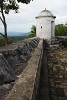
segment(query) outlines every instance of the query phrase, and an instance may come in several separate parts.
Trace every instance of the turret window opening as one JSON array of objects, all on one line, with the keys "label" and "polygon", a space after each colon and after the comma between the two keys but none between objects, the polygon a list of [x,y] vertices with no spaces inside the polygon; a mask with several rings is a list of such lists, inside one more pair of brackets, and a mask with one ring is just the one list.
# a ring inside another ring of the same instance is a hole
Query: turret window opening
[{"label": "turret window opening", "polygon": [[42,30],[42,25],[41,28]]}]

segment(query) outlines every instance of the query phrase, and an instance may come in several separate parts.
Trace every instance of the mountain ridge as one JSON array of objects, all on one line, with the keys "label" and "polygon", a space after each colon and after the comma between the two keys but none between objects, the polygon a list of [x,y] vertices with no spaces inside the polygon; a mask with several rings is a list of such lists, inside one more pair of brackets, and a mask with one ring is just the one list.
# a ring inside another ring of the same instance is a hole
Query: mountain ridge
[{"label": "mountain ridge", "polygon": [[[29,32],[7,32],[7,35],[10,36],[27,36],[31,33]],[[0,36],[1,36],[1,35],[0,34]]]}]

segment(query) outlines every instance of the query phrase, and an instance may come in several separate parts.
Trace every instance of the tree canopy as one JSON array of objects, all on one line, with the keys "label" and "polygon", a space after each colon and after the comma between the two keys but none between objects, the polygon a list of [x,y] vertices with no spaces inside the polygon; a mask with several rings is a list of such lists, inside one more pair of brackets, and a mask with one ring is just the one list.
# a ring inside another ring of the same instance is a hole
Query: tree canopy
[{"label": "tree canopy", "polygon": [[58,36],[67,36],[67,25],[61,24],[59,24],[55,26],[55,35]]},{"label": "tree canopy", "polygon": [[0,0],[0,7],[1,9],[3,5],[3,10],[5,10],[5,13],[8,14],[10,10],[14,10],[17,11],[19,7],[19,4],[17,3],[21,3],[19,2],[27,4],[30,3],[31,0]]},{"label": "tree canopy", "polygon": [[29,34],[29,38],[37,36],[36,35],[36,26],[34,25],[32,25],[31,30],[31,34]]},{"label": "tree canopy", "polygon": [[31,29],[31,33],[32,33],[36,34],[36,26],[34,25],[32,25]]},{"label": "tree canopy", "polygon": [[[16,0],[19,2],[26,3],[26,4],[30,3],[31,0]],[[32,0],[32,1],[33,1],[34,0]]]},{"label": "tree canopy", "polygon": [[34,25],[32,25],[30,34],[28,34],[30,35],[26,37],[26,39],[29,38],[36,37],[36,26]]}]

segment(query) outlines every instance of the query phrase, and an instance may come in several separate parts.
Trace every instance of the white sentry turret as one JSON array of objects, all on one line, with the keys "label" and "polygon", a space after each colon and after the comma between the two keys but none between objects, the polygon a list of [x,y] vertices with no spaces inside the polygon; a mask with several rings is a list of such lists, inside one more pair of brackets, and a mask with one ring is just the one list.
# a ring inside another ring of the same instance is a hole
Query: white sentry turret
[{"label": "white sentry turret", "polygon": [[51,11],[44,9],[46,10],[41,11],[37,17],[36,18],[37,22],[36,31],[37,38],[38,37],[45,39],[49,39],[54,38],[55,34],[54,30],[55,32],[55,20],[56,16],[53,16],[52,12],[51,14]]}]

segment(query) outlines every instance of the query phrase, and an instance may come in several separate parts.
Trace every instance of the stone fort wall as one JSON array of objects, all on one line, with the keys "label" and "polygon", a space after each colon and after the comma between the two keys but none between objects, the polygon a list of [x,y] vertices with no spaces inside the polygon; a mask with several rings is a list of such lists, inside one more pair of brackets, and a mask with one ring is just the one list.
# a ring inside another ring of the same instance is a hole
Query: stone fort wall
[{"label": "stone fort wall", "polygon": [[38,44],[37,48],[36,48],[34,53],[32,53],[32,56],[28,63],[27,67],[25,68],[21,74],[20,78],[17,80],[15,85],[10,93],[6,98],[5,100],[37,100],[37,93],[39,84],[40,72],[41,67],[41,63],[43,52],[43,40],[40,40],[39,44]]},{"label": "stone fort wall", "polygon": [[[1,87],[3,88],[0,91],[2,90],[5,91],[4,89],[4,85],[2,84],[6,84],[6,88],[7,86],[7,85],[11,83],[12,82],[14,82],[11,92],[10,89],[7,95],[5,92],[6,95],[4,95],[3,99],[1,97],[1,100],[32,100],[37,100],[38,90],[40,75],[41,68],[41,64],[43,53],[43,40],[42,40],[38,38],[34,38],[29,40],[28,40],[24,42],[22,42],[15,44],[7,46],[4,48],[5,47],[0,48],[0,74],[1,72],[0,77],[0,89]],[[1,95],[3,95],[2,93]]]}]

